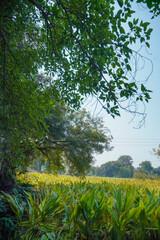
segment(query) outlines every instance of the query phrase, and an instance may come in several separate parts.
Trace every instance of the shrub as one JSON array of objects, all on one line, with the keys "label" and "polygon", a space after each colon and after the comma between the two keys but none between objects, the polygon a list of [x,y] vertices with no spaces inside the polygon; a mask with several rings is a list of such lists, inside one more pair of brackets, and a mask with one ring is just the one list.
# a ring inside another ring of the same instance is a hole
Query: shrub
[{"label": "shrub", "polygon": [[[16,215],[12,210],[9,203],[3,193],[0,193],[0,239],[7,240],[15,239],[13,237],[16,230],[16,225],[17,221],[16,219]],[[19,184],[14,188],[10,194],[14,194],[16,201],[17,199],[17,204],[18,204],[23,201],[25,203],[27,200],[25,191],[26,192],[33,192],[33,190],[32,185],[28,184]]]},{"label": "shrub", "polygon": [[155,180],[159,180],[160,178],[159,176],[152,174],[153,175],[148,175],[145,173],[139,172],[135,172],[133,177],[136,179],[146,179]]}]

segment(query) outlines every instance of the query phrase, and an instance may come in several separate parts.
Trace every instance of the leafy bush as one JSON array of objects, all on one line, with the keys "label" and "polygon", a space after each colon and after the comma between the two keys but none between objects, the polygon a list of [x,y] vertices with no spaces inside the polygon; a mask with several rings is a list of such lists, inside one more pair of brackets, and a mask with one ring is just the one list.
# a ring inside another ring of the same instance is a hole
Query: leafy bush
[{"label": "leafy bush", "polygon": [[139,172],[135,172],[133,177],[136,179],[145,179],[156,180],[160,180],[160,177],[156,175],[151,174],[153,175],[149,175],[145,173]]},{"label": "leafy bush", "polygon": [[[5,194],[1,192],[0,195],[0,239],[7,240],[13,239],[16,229],[17,218],[16,214],[12,210],[6,197],[5,198]],[[23,201],[25,205],[26,200],[27,202],[26,196],[26,192],[33,192],[33,189],[31,185],[29,184],[20,184],[15,188],[14,188],[10,194],[14,194],[15,198],[17,202],[17,205],[21,202]]]}]

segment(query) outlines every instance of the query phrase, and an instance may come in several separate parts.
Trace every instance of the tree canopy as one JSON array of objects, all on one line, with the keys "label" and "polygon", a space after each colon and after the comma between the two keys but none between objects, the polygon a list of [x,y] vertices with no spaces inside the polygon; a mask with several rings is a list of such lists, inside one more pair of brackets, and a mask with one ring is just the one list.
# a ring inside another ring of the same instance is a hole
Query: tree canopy
[{"label": "tree canopy", "polygon": [[144,161],[140,163],[138,168],[137,169],[138,171],[144,173],[148,175],[153,173],[153,169],[152,165],[150,161]]},{"label": "tree canopy", "polygon": [[[78,111],[70,111],[70,109],[64,105],[57,103],[54,110],[51,116],[45,120],[48,126],[48,130],[45,137],[37,146],[37,150],[35,154],[34,158],[40,160],[41,164],[47,166],[48,170],[55,172],[58,170],[65,172],[84,174],[87,169],[93,164],[94,160],[94,153],[101,153],[105,150],[111,150],[110,144],[112,137],[108,129],[104,127],[103,122],[101,118],[95,118],[91,117],[89,113],[84,110]],[[33,157],[33,152],[31,152],[31,156]],[[38,162],[37,166],[39,166],[39,162],[36,160]]]},{"label": "tree canopy", "polygon": [[[11,169],[11,165],[16,161],[22,162],[30,148],[35,147],[44,136],[47,128],[45,120],[50,114],[54,107],[57,92],[59,92],[61,98],[73,107],[78,108],[86,96],[95,96],[107,112],[113,116],[119,115],[119,109],[122,108],[135,114],[138,112],[137,107],[137,102],[144,102],[150,99],[149,92],[146,88],[143,83],[136,82],[134,75],[136,68],[133,63],[136,52],[131,49],[131,45],[137,42],[143,43],[149,48],[149,41],[152,30],[149,26],[148,22],[132,17],[134,13],[130,0],[120,0],[116,1],[112,0],[105,1],[101,0],[97,1],[87,0],[56,0],[48,1],[44,0],[38,1],[32,0],[20,1],[22,0],[11,1],[5,0],[0,2],[0,72],[0,144],[1,162],[0,166],[1,170],[0,181],[2,181],[2,175],[7,173],[4,169],[8,168]],[[37,81],[37,76],[40,70],[45,71],[50,77],[48,82]],[[38,143],[32,142],[32,138],[36,138]]]},{"label": "tree canopy", "polygon": [[129,178],[133,178],[134,168],[132,165],[133,161],[131,156],[127,155],[123,155],[119,157],[118,160],[114,161],[109,161],[103,164],[99,167],[97,167],[95,172],[97,176],[110,177]]},{"label": "tree canopy", "polygon": [[87,170],[87,174],[89,175],[96,176],[109,177],[128,178],[146,179],[150,179],[155,180],[160,178],[160,167],[154,168],[151,163],[150,161],[142,161],[137,168],[133,167],[132,163],[133,163],[132,157],[128,155],[122,155],[115,161],[109,161],[103,164],[99,167],[92,166],[88,172]]},{"label": "tree canopy", "polygon": [[[131,48],[131,44],[138,41],[143,42],[149,47],[148,41],[152,31],[149,27],[149,22],[145,23],[139,19],[132,19],[133,12],[130,1],[126,0],[123,5],[115,6],[115,1],[74,1],[76,0],[66,1],[57,0],[51,1],[39,1],[30,0],[26,1],[2,1],[1,6],[2,11],[1,18],[1,36],[3,44],[1,44],[1,50],[3,73],[3,79],[17,76],[17,72],[20,79],[26,79],[31,81],[40,68],[44,67],[45,70],[52,75],[53,81],[60,92],[62,97],[74,106],[78,106],[83,98],[89,94],[96,95],[108,112],[114,116],[119,114],[119,107],[123,107],[122,102],[127,99],[134,100],[134,104],[138,101],[148,101],[149,97],[148,90],[141,83],[141,90],[133,78],[129,79],[127,73],[132,72],[133,65],[130,62],[134,52]],[[135,108],[129,108],[130,104],[126,109],[135,112]],[[126,23],[129,29],[126,31]],[[12,72],[8,70],[9,66],[12,70]]]}]

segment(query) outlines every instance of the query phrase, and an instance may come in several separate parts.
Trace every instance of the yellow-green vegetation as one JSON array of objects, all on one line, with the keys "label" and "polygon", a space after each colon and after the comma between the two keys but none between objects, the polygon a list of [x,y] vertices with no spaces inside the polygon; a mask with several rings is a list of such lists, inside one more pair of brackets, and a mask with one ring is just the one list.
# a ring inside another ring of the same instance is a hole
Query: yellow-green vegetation
[{"label": "yellow-green vegetation", "polygon": [[141,239],[145,240],[150,239],[160,239],[160,196],[158,188],[160,181],[139,180],[129,179],[114,179],[95,177],[88,177],[84,179],[68,176],[55,176],[51,174],[27,173],[18,176],[19,182],[27,183],[35,185],[35,191],[31,193],[26,193],[27,202],[18,201],[15,196],[4,194],[8,200],[12,209],[16,215],[17,219],[17,225],[15,233],[16,239],[42,239],[40,240],[57,239],[61,240],[65,239],[72,240],[76,239],[101,240],[114,240]]},{"label": "yellow-green vegetation", "polygon": [[23,183],[28,183],[34,185],[35,185],[36,189],[41,189],[44,187],[51,189],[52,189],[54,185],[59,184],[63,184],[68,185],[76,183],[83,182],[95,184],[103,184],[108,183],[123,187],[124,188],[129,188],[132,186],[136,187],[138,189],[148,188],[149,190],[153,190],[156,192],[154,193],[159,193],[160,187],[160,180],[152,180],[144,179],[146,180],[134,179],[111,178],[99,177],[91,177],[81,178],[74,176],[61,175],[57,175],[42,173],[34,172],[30,172],[25,174],[17,175],[18,180]]}]

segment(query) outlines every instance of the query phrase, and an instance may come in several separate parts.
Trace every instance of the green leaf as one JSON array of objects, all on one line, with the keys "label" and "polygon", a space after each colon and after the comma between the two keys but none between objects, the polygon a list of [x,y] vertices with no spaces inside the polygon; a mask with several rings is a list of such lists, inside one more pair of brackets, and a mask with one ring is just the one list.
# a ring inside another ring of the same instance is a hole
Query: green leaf
[{"label": "green leaf", "polygon": [[118,3],[121,8],[123,5],[123,0],[117,0]]},{"label": "green leaf", "polygon": [[143,23],[144,30],[146,30],[149,24],[150,26],[150,23],[148,22],[144,22],[146,23]]},{"label": "green leaf", "polygon": [[152,7],[152,1],[150,0],[146,0],[147,6],[150,10]]},{"label": "green leaf", "polygon": [[144,85],[142,83],[141,86],[141,91],[144,92],[146,91],[146,89]]},{"label": "green leaf", "polygon": [[41,240],[48,240],[48,237],[44,234],[43,236],[42,234]]},{"label": "green leaf", "polygon": [[132,208],[127,215],[127,221],[129,221],[133,220],[134,221],[138,218],[141,211],[141,208],[139,207],[135,207],[137,208]]},{"label": "green leaf", "polygon": [[51,240],[54,240],[56,236],[55,235],[54,233],[46,233],[47,237]]},{"label": "green leaf", "polygon": [[147,29],[149,30],[146,32],[149,36],[153,30],[154,29],[149,28],[151,29]]},{"label": "green leaf", "polygon": [[154,202],[147,206],[145,210],[146,214],[150,215],[151,214],[155,211],[157,203],[157,202],[154,201]]},{"label": "green leaf", "polygon": [[131,30],[133,29],[133,25],[132,22],[129,21],[128,24]]},{"label": "green leaf", "polygon": [[118,217],[113,209],[109,207],[109,209],[108,209],[112,219],[113,219],[113,224],[115,228],[119,228],[119,226]]}]

